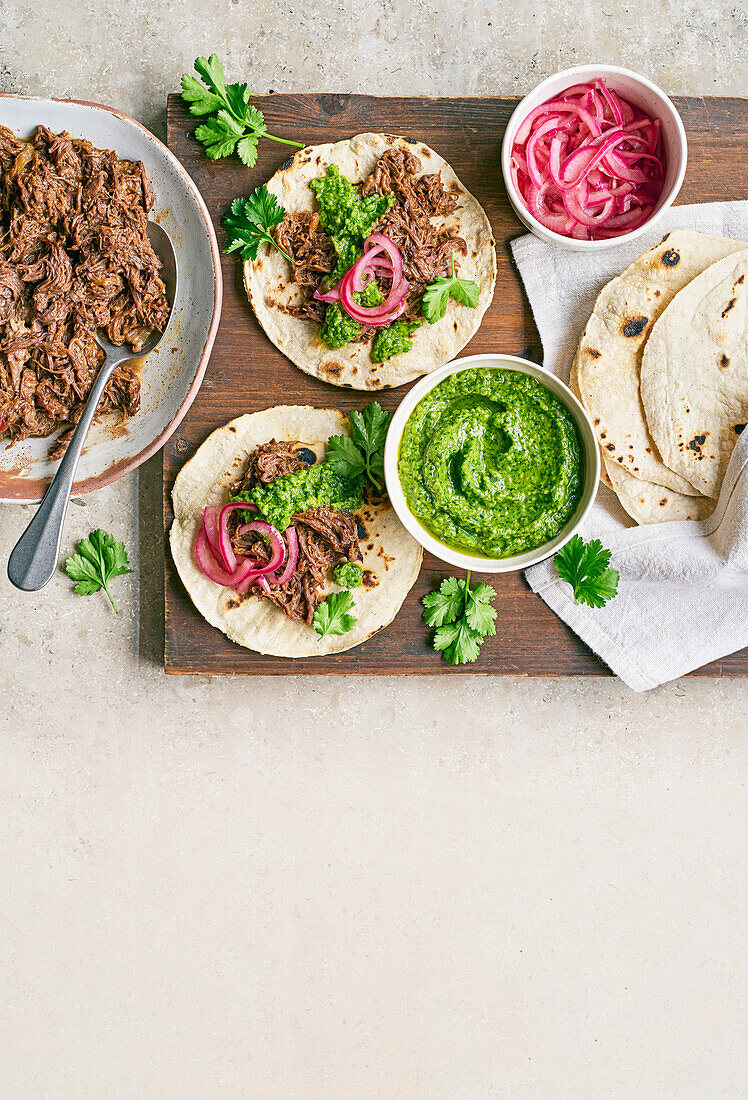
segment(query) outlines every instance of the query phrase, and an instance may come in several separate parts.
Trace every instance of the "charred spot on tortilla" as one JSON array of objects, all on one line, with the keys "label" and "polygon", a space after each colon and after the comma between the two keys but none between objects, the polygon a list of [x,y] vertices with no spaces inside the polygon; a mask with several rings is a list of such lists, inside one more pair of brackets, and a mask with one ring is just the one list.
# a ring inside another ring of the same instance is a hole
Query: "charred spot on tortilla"
[{"label": "charred spot on tortilla", "polygon": [[702,433],[694,436],[687,444],[688,448],[697,453],[700,459],[702,455],[701,449],[705,444],[707,433]]},{"label": "charred spot on tortilla", "polygon": [[600,432],[600,439],[606,439],[607,437],[607,432]]},{"label": "charred spot on tortilla", "polygon": [[227,608],[231,610],[236,609],[240,606],[240,602],[234,598],[230,598],[226,603]]},{"label": "charred spot on tortilla", "polygon": [[727,314],[734,306],[736,303],[736,299],[737,298],[733,297],[722,312],[720,317],[724,318]]},{"label": "charred spot on tortilla", "polygon": [[720,359],[720,365],[722,368],[726,368],[729,366],[730,360],[727,355],[723,353]]},{"label": "charred spot on tortilla", "polygon": [[616,450],[615,449],[615,444],[611,442],[611,443],[606,444],[606,449],[610,451]]},{"label": "charred spot on tortilla", "polygon": [[628,338],[631,338],[640,336],[647,324],[649,318],[640,316],[628,321],[623,328],[623,335]]},{"label": "charred spot on tortilla", "polygon": [[661,296],[661,292],[659,289],[655,289],[654,293],[655,297],[659,297]]},{"label": "charred spot on tortilla", "polygon": [[662,259],[662,263],[666,266],[671,268],[676,266],[680,261],[680,255],[676,249],[668,249],[663,254]]},{"label": "charred spot on tortilla", "polygon": [[595,418],[594,421],[594,425],[599,427],[600,421],[601,423],[600,418]]},{"label": "charred spot on tortilla", "polygon": [[323,364],[323,369],[325,373],[334,377],[339,377],[343,370],[343,365],[336,361],[328,361]]},{"label": "charred spot on tortilla", "polygon": [[659,504],[660,506],[664,507],[666,506],[668,502],[668,498],[666,497],[662,497],[664,498],[660,499]]},{"label": "charred spot on tortilla", "polygon": [[623,456],[619,456],[621,455],[617,456],[617,459],[619,463],[623,464],[624,459]]},{"label": "charred spot on tortilla", "polygon": [[598,349],[590,348],[585,348],[585,350],[590,357],[591,358],[596,359],[600,357],[602,353]]},{"label": "charred spot on tortilla", "polygon": [[236,427],[232,424],[228,425],[228,430],[232,432],[232,433],[236,433]]},{"label": "charred spot on tortilla", "polygon": [[645,449],[647,453],[651,455],[653,453],[651,447],[647,446]]},{"label": "charred spot on tortilla", "polygon": [[285,171],[289,169],[293,165],[295,158],[294,156],[290,156],[284,161],[280,167],[280,171]]},{"label": "charred spot on tortilla", "polygon": [[745,274],[743,273],[737,278],[735,286],[743,283],[745,279]]},{"label": "charred spot on tortilla", "polygon": [[733,427],[736,434],[740,435],[746,427],[745,422],[741,424],[737,424]]},{"label": "charred spot on tortilla", "polygon": [[671,235],[668,231],[661,239],[660,244],[664,243],[669,237]]},{"label": "charred spot on tortilla", "polygon": [[363,579],[362,581],[363,585],[367,590],[378,586],[379,582],[376,574],[372,570],[366,569],[363,573]]},{"label": "charred spot on tortilla", "polygon": [[358,537],[359,541],[367,537],[368,532],[361,519],[358,515],[355,515],[355,519]]},{"label": "charred spot on tortilla", "polygon": [[313,450],[304,446],[296,447],[296,453],[300,459],[310,466],[315,464],[317,460],[317,456]]}]

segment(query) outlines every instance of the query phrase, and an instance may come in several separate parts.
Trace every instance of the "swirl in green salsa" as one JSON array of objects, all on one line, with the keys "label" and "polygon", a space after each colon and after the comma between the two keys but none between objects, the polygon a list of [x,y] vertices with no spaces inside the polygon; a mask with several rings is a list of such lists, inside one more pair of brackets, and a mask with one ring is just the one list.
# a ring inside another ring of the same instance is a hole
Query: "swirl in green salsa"
[{"label": "swirl in green salsa", "polygon": [[441,541],[457,549],[487,557],[502,558],[534,549],[555,536],[572,516],[581,497],[583,478],[583,451],[574,420],[562,402],[538,381],[518,371],[486,368],[470,368],[448,377],[420,400],[406,422],[399,449],[398,474],[410,510],[422,525]]}]

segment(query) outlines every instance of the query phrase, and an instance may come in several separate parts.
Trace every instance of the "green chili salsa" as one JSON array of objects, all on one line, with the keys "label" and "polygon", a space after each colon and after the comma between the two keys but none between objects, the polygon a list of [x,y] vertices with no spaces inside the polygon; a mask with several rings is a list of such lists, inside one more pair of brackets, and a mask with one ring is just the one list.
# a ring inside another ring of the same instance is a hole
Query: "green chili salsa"
[{"label": "green chili salsa", "polygon": [[573,418],[562,402],[538,381],[518,371],[472,367],[448,377],[422,398],[407,420],[399,447],[398,474],[408,506],[419,522],[439,540],[462,551],[496,559],[533,550],[555,536],[574,513],[581,495],[583,482],[583,449]]},{"label": "green chili salsa", "polygon": [[325,463],[317,463],[297,472],[278,477],[267,485],[263,485],[231,495],[230,501],[251,501],[255,503],[263,517],[278,530],[282,532],[290,525],[293,515],[308,508],[324,504],[336,510],[356,511],[362,504],[362,478],[341,478]]}]

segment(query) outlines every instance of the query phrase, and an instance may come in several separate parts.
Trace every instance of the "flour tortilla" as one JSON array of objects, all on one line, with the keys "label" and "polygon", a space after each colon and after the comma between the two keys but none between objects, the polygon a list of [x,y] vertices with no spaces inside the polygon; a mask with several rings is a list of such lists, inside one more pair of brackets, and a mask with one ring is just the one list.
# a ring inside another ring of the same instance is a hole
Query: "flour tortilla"
[{"label": "flour tortilla", "polygon": [[717,499],[732,451],[748,419],[748,248],[713,264],[678,294],[654,326],[645,350],[641,377],[642,397],[650,429],[664,460],[700,492]]},{"label": "flour tortilla", "polygon": [[661,485],[634,477],[604,454],[603,463],[612,488],[625,511],[640,524],[685,520],[701,520],[707,518],[715,508],[715,501],[699,494],[684,495]]},{"label": "flour tortilla", "polygon": [[[170,532],[171,550],[179,575],[199,613],[238,644],[261,653],[294,658],[340,652],[357,646],[393,619],[419,574],[423,549],[403,528],[386,498],[376,505],[366,505],[358,512],[368,535],[361,540],[365,585],[352,590],[358,622],[348,634],[319,637],[312,627],[292,621],[270,602],[253,596],[239,597],[233,589],[221,587],[207,578],[198,566],[193,550],[206,505],[225,503],[229,486],[243,474],[249,454],[259,445],[270,440],[297,440],[314,450],[320,459],[330,435],[349,434],[348,419],[337,410],[298,406],[280,406],[240,417],[213,432],[178,474],[172,494],[175,519]],[[331,581],[327,591],[340,590]]]},{"label": "flour tortilla", "polygon": [[496,255],[491,225],[479,202],[464,188],[447,162],[425,144],[386,134],[365,133],[340,142],[309,147],[299,151],[266,185],[288,212],[317,208],[308,182],[323,175],[329,163],[337,164],[342,175],[356,183],[371,175],[380,156],[390,148],[405,148],[421,160],[424,175],[439,172],[446,188],[458,191],[461,200],[456,212],[440,222],[467,241],[468,255],[459,257],[459,276],[476,281],[481,289],[477,307],[469,308],[450,298],[445,317],[432,325],[426,322],[414,333],[412,349],[379,364],[370,361],[370,343],[352,343],[333,351],[320,338],[320,326],[315,322],[293,318],[277,307],[300,302],[301,289],[291,281],[288,261],[276,250],[263,245],[255,262],[244,262],[244,282],[249,299],[259,321],[273,343],[302,370],[332,384],[368,391],[400,386],[449,362],[472,339],[493,296],[496,273]]},{"label": "flour tortilla", "polygon": [[[699,494],[685,495],[653,482],[643,480],[630,474],[615,460],[610,458],[607,451],[601,448],[601,481],[614,492],[624,510],[639,524],[706,518],[713,511],[714,502]],[[578,375],[578,352],[572,364],[570,379],[570,389],[580,398]]]},{"label": "flour tortilla", "polygon": [[580,343],[578,357],[579,384],[582,400],[590,415],[600,445],[615,462],[621,456],[621,466],[630,474],[642,480],[665,486],[684,495],[693,494],[695,484],[688,480],[677,465],[671,469],[667,459],[663,462],[648,428],[640,393],[640,377],[642,358],[648,337],[661,314],[680,291],[712,264],[731,253],[744,249],[745,245],[727,238],[711,236],[688,230],[678,230],[666,235],[661,243],[638,258],[619,276],[603,287]]}]

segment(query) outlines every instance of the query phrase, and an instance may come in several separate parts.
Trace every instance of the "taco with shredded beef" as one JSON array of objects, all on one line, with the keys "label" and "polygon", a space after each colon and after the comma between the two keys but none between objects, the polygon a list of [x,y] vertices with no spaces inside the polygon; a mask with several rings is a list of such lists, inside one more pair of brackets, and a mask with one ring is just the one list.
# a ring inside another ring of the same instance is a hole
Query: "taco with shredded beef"
[{"label": "taco with shredded beef", "polygon": [[[298,406],[280,406],[240,417],[213,432],[179,473],[172,494],[175,519],[170,532],[171,550],[178,572],[195,606],[206,619],[238,644],[262,653],[291,657],[312,656],[343,651],[361,643],[393,619],[421,570],[422,550],[399,522],[386,496],[361,477],[339,475],[325,460],[329,437],[349,437],[349,418],[337,410]],[[349,608],[340,614],[340,593],[350,591]],[[328,629],[333,611],[339,619]]]},{"label": "taco with shredded beef", "polygon": [[[255,260],[244,262],[244,280],[249,299],[262,327],[276,346],[302,370],[333,384],[367,390],[397,387],[448,362],[464,347],[477,330],[493,295],[497,259],[491,226],[479,202],[465,189],[448,163],[425,144],[373,132],[335,143],[304,148],[266,184],[286,212],[275,232],[275,241],[285,254],[264,244]],[[446,310],[423,305],[428,287],[437,287],[437,298],[454,274],[461,284],[444,295]],[[372,262],[345,297],[345,276],[373,249]],[[373,316],[381,306],[386,320]]]}]

